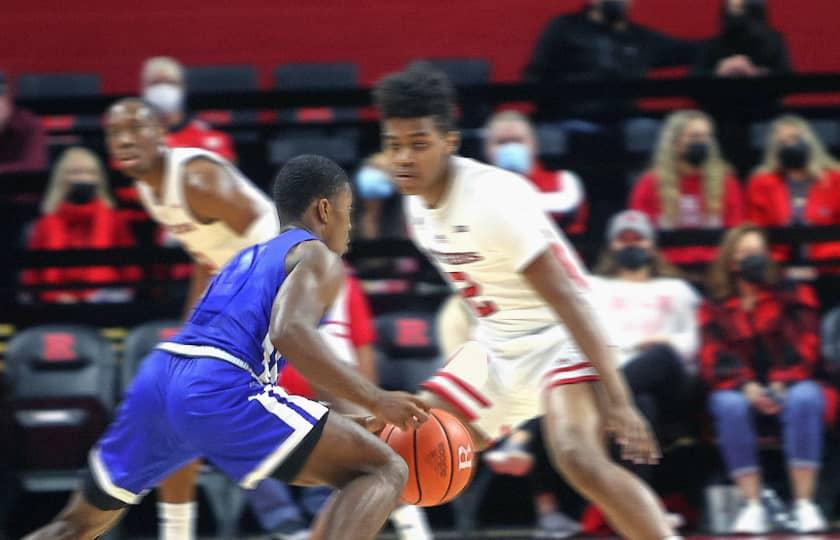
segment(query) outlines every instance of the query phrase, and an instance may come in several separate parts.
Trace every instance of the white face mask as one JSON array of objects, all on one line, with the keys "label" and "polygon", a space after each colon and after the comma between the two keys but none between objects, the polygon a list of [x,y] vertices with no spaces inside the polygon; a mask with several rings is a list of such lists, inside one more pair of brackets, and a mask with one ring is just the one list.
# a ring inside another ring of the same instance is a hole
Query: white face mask
[{"label": "white face mask", "polygon": [[184,98],[184,93],[181,87],[173,84],[165,83],[159,83],[147,87],[144,92],[144,99],[146,100],[166,114],[178,113],[182,110]]}]

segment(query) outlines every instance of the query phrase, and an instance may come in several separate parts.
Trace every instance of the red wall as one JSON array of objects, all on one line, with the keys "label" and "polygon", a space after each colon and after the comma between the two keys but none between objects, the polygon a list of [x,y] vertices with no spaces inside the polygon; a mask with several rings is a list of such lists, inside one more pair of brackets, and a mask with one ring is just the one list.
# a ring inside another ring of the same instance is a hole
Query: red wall
[{"label": "red wall", "polygon": [[[516,80],[541,29],[551,16],[580,6],[583,0],[250,0],[206,1],[148,0],[141,2],[86,0],[79,2],[35,0],[6,0],[0,20],[0,68],[12,74],[43,71],[101,72],[106,92],[129,92],[135,89],[140,62],[150,55],[171,54],[187,64],[226,63],[252,63],[261,66],[262,84],[269,85],[271,66],[292,61],[356,61],[365,83],[417,56],[483,56],[492,60],[494,80]],[[840,71],[840,40],[835,39],[840,12],[839,0],[770,0],[774,24],[786,35],[796,68],[802,71]],[[633,17],[644,24],[686,37],[703,37],[714,33],[720,0],[634,0]]]}]

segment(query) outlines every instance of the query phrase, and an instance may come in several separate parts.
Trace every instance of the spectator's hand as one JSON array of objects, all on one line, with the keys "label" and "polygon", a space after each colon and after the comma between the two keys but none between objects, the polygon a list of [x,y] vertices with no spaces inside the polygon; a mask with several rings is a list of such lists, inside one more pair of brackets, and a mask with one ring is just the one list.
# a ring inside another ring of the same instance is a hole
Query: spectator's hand
[{"label": "spectator's hand", "polygon": [[381,391],[372,407],[372,411],[375,416],[386,422],[394,425],[403,430],[419,427],[428,417],[429,406],[419,398],[409,393],[398,391]]},{"label": "spectator's hand", "polygon": [[613,435],[621,448],[622,459],[639,464],[656,464],[662,456],[657,441],[648,424],[634,406],[627,405],[612,408],[608,411],[607,426],[607,431]]},{"label": "spectator's hand", "polygon": [[760,74],[758,69],[746,55],[734,55],[723,59],[719,62],[716,71],[717,75],[723,77],[753,77]]},{"label": "spectator's hand", "polygon": [[780,404],[769,396],[765,387],[756,382],[750,382],[743,386],[743,391],[749,404],[761,413],[767,415],[776,415],[781,409]]}]

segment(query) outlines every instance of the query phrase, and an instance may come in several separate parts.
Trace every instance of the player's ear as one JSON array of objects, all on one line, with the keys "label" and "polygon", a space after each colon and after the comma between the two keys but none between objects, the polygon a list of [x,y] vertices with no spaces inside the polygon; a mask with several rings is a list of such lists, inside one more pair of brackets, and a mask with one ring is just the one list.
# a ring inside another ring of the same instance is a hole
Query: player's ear
[{"label": "player's ear", "polygon": [[331,215],[332,210],[330,201],[326,198],[318,199],[317,205],[318,213],[320,221],[325,224],[327,223]]},{"label": "player's ear", "polygon": [[447,151],[450,155],[455,154],[458,152],[460,146],[461,140],[460,132],[455,130],[449,130],[446,135],[446,145]]}]

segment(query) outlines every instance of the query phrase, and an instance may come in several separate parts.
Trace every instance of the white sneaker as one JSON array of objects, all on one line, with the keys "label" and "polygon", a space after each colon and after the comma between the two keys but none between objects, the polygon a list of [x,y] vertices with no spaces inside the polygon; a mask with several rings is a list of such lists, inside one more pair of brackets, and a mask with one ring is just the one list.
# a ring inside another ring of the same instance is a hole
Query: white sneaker
[{"label": "white sneaker", "polygon": [[433,535],[430,529],[423,510],[417,507],[405,505],[397,508],[390,516],[391,521],[399,540],[433,540]]},{"label": "white sneaker", "polygon": [[749,501],[745,507],[740,510],[732,526],[732,534],[766,534],[769,530],[767,515],[765,508],[759,501]]},{"label": "white sneaker", "polygon": [[798,533],[805,534],[821,532],[827,530],[827,523],[819,507],[812,502],[807,500],[798,500],[794,506],[794,515],[796,522],[796,530]]}]

